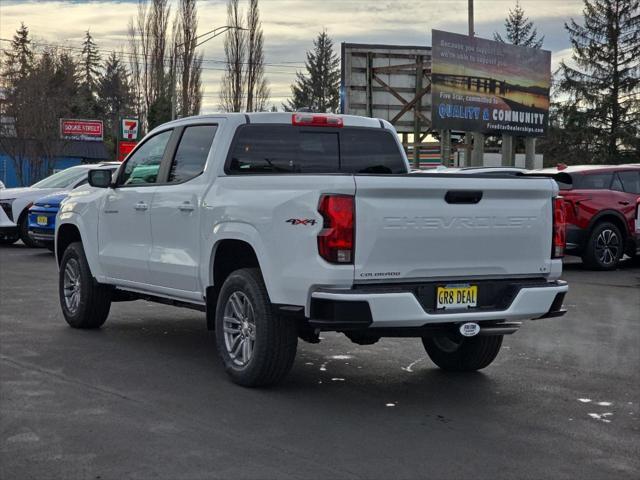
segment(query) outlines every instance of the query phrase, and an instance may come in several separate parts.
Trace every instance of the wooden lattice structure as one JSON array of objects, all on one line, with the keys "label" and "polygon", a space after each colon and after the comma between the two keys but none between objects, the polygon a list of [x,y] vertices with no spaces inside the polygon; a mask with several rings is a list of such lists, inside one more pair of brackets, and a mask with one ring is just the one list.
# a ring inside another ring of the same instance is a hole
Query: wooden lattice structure
[{"label": "wooden lattice structure", "polygon": [[[411,151],[414,163],[418,167],[420,156],[420,145],[431,130],[431,47],[358,44],[342,43],[342,66],[341,109],[342,113],[387,119],[402,136],[405,148]],[[413,140],[410,145],[409,140],[410,133]],[[417,143],[417,148],[412,147]]]}]

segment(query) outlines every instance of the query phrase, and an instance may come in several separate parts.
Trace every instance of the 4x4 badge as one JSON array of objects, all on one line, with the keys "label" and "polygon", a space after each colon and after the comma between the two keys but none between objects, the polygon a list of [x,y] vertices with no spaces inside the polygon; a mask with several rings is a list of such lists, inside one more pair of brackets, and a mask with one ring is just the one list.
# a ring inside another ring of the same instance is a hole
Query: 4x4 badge
[{"label": "4x4 badge", "polygon": [[286,222],[291,224],[292,225],[314,225],[317,223],[315,219],[298,219],[292,218],[287,220],[286,221]]}]

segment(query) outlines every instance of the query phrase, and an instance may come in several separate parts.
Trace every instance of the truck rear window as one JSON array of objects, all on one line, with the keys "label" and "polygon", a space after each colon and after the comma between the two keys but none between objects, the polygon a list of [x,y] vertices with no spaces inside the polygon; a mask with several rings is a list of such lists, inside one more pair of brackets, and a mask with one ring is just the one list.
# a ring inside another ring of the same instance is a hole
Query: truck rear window
[{"label": "truck rear window", "polygon": [[286,125],[266,125],[254,124],[239,127],[226,166],[226,172],[232,174],[282,174],[363,173],[390,174],[407,173],[407,169],[400,149],[392,133],[382,129],[348,127],[344,128],[309,128]]}]

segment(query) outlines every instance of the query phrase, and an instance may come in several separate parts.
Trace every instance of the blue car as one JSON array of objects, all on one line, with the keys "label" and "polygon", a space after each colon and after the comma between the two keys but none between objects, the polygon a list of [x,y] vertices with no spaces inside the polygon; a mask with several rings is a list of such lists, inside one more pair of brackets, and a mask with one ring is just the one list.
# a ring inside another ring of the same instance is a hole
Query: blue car
[{"label": "blue car", "polygon": [[45,196],[37,200],[29,210],[28,221],[28,235],[35,241],[43,245],[50,250],[54,251],[55,227],[55,221],[61,202],[68,195],[69,191],[61,191]]}]

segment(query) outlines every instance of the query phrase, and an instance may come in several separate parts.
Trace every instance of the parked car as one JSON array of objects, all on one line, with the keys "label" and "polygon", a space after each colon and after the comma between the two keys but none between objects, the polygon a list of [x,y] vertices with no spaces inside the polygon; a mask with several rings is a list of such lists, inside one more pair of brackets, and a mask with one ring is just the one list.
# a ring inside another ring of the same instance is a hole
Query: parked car
[{"label": "parked car", "polygon": [[39,246],[39,243],[30,237],[28,231],[28,212],[34,201],[48,194],[70,190],[87,183],[87,172],[93,168],[115,168],[120,164],[115,162],[107,162],[98,164],[74,166],[56,173],[36,183],[30,187],[5,189],[0,191],[0,245],[12,244],[20,239],[28,246],[32,247]]},{"label": "parked car", "polygon": [[599,270],[610,270],[615,268],[625,253],[630,256],[640,255],[640,236],[636,229],[637,204],[640,197],[640,165],[575,166],[562,166],[538,171],[535,173],[551,176],[557,181],[566,205],[567,237],[567,253],[580,256],[587,267]]},{"label": "parked car", "polygon": [[61,192],[47,195],[39,199],[30,207],[28,217],[28,234],[34,241],[40,243],[50,250],[54,251],[55,229],[55,219],[62,201],[68,195],[68,191]]},{"label": "parked car", "polygon": [[[214,329],[222,363],[233,381],[246,386],[269,385],[283,379],[294,362],[298,338],[317,344],[321,331],[340,331],[357,344],[372,344],[386,336],[419,337],[431,359],[443,369],[468,371],[484,368],[497,357],[504,335],[517,332],[522,320],[560,316],[567,283],[560,280],[564,243],[563,210],[556,182],[546,178],[523,178],[507,175],[408,174],[408,161],[391,123],[371,118],[304,113],[215,114],[182,119],[156,127],[130,154],[114,179],[100,171],[89,172],[90,189],[76,190],[63,202],[56,226],[56,253],[59,266],[59,298],[65,320],[74,328],[98,328],[106,321],[112,301],[144,299],[206,311],[208,327]],[[135,185],[128,182],[140,166],[155,158],[162,159],[156,175],[136,175]]]},{"label": "parked car", "polygon": [[[55,224],[56,216],[59,210],[61,202],[66,198],[70,191],[64,191],[47,195],[37,200],[29,210],[28,225],[29,236],[35,241],[40,243],[53,252],[54,248],[55,232]],[[112,175],[119,164],[106,164],[97,168],[107,170]]]}]

